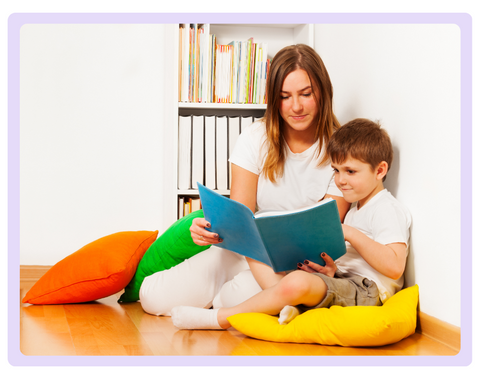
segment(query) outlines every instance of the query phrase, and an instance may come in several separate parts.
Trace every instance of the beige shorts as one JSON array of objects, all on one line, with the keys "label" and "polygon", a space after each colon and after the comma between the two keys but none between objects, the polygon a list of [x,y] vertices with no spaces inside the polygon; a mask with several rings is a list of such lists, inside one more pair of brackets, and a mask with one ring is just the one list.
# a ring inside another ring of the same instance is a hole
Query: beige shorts
[{"label": "beige shorts", "polygon": [[328,288],[326,296],[317,306],[309,307],[302,305],[297,306],[303,311],[318,308],[328,308],[334,305],[345,306],[376,306],[382,304],[380,300],[379,293],[376,283],[366,278],[355,275],[345,275],[338,270],[333,278],[320,273],[311,273],[320,277],[326,284]]}]

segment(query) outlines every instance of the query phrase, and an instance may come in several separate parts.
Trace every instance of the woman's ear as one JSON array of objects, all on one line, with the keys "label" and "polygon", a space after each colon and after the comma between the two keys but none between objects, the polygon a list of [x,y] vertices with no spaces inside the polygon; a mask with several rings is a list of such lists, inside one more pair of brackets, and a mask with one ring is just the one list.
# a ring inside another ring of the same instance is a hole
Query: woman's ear
[{"label": "woman's ear", "polygon": [[382,161],[377,167],[376,172],[376,176],[377,180],[383,180],[383,179],[386,175],[388,171],[388,164],[386,161]]}]

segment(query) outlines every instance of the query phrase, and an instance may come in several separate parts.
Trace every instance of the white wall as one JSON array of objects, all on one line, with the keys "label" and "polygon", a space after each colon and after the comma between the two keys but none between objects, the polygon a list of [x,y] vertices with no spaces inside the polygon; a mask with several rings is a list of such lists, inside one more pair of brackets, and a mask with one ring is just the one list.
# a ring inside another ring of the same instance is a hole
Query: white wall
[{"label": "white wall", "polygon": [[167,49],[164,45],[164,26],[160,25],[26,25],[21,28],[20,105],[20,200],[21,264],[51,265],[97,238],[120,231],[139,230],[156,230],[165,228],[162,218],[165,180],[163,151],[165,115],[164,76]]},{"label": "white wall", "polygon": [[335,110],[340,122],[344,123],[356,117],[378,119],[391,136],[396,156],[385,186],[409,208],[412,214],[411,244],[406,277],[406,285],[418,284],[420,291],[420,311],[460,327],[460,69],[460,31],[455,25],[315,25],[315,47],[325,62],[333,83]]}]

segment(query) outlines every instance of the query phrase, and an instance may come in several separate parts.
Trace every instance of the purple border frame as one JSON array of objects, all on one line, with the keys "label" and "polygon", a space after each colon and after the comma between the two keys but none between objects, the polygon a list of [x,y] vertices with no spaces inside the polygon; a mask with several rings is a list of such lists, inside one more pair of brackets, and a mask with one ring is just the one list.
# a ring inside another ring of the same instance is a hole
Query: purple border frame
[{"label": "purple border frame", "polygon": [[[472,142],[472,17],[465,13],[268,13],[54,13],[18,13],[10,15],[8,25],[8,215],[8,359],[13,366],[223,366],[399,366],[468,366],[472,361]],[[19,95],[20,77],[20,28],[26,24],[166,24],[186,22],[195,23],[265,23],[358,24],[456,24],[461,30],[461,259],[461,310],[462,340],[461,351],[455,356],[387,356],[334,356],[160,356],[147,357],[127,356],[100,357],[84,356],[62,356],[60,361],[56,356],[25,356],[20,352],[18,292],[19,288],[20,228],[19,218],[20,204],[20,158],[20,99]]]}]

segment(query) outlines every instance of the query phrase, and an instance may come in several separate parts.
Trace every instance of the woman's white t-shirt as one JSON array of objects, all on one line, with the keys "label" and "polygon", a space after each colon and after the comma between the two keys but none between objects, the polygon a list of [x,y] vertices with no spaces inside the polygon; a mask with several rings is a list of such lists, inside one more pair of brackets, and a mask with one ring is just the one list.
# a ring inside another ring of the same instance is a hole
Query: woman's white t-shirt
[{"label": "woman's white t-shirt", "polygon": [[[243,130],[228,161],[255,174],[259,175],[257,191],[257,203],[258,211],[275,210],[292,210],[311,205],[322,199],[327,193],[336,196],[343,196],[341,192],[336,186],[333,178],[334,172],[329,164],[318,167],[318,157],[316,153],[318,142],[313,145],[302,153],[294,153],[287,147],[287,155],[285,163],[283,176],[273,183],[261,174],[267,153],[265,124],[261,121],[257,121]],[[323,156],[323,150],[319,156]]]}]

